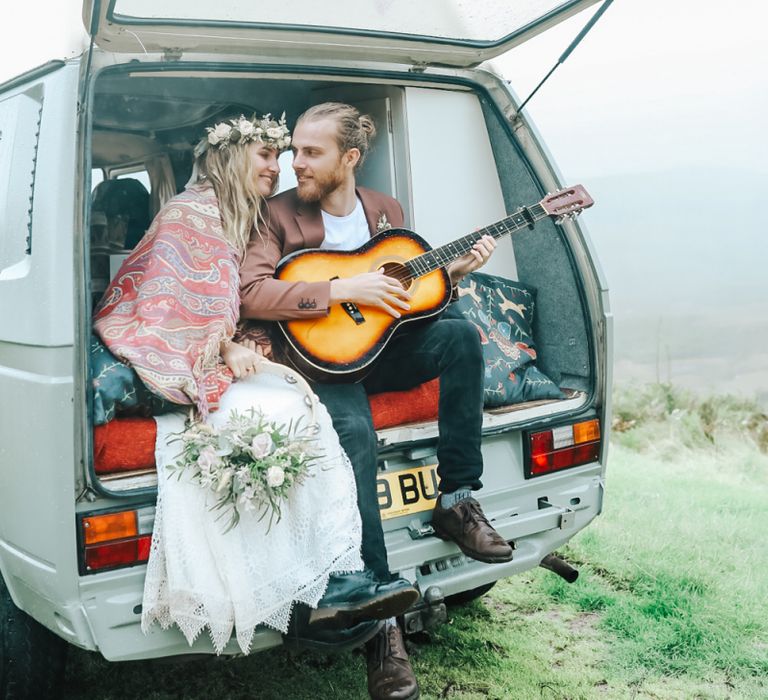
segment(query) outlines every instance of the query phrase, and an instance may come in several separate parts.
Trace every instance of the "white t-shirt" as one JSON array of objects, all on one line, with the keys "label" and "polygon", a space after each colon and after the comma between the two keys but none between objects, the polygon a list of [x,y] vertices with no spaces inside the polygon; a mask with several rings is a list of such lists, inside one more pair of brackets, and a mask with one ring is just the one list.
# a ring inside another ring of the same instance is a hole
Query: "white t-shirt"
[{"label": "white t-shirt", "polygon": [[358,197],[354,210],[349,215],[340,217],[329,214],[321,210],[325,233],[325,237],[320,249],[347,251],[356,249],[370,240],[369,228],[361,201]]}]

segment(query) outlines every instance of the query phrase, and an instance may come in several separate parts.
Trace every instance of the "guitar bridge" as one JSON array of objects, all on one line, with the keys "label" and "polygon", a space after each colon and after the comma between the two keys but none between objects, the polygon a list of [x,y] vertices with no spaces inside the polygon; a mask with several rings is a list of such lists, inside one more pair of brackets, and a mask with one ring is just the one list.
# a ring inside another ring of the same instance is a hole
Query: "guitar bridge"
[{"label": "guitar bridge", "polygon": [[[352,319],[356,325],[362,325],[366,320],[362,313],[357,306],[357,305],[352,302],[342,302],[341,305],[344,310]],[[330,280],[339,279],[339,276],[334,276]]]},{"label": "guitar bridge", "polygon": [[352,319],[356,325],[362,325],[366,320],[362,313],[357,306],[357,305],[351,302],[343,302],[341,305],[345,311]]}]

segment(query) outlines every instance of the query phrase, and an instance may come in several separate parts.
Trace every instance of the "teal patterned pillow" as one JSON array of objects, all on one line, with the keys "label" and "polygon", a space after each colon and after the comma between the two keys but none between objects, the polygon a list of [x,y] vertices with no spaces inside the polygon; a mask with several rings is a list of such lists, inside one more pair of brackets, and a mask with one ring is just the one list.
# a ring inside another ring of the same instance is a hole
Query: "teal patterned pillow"
[{"label": "teal patterned pillow", "polygon": [[532,400],[564,398],[563,394],[557,386],[534,366],[536,355],[532,329],[536,299],[536,289],[508,279],[482,273],[471,273],[459,285],[459,299],[449,306],[445,316],[465,319],[474,325],[480,335],[486,367],[484,398],[486,406],[492,407]]},{"label": "teal patterned pillow", "polygon": [[118,360],[108,349],[97,336],[92,335],[89,354],[93,403],[93,425],[101,425],[110,421],[120,415],[148,416],[180,409],[179,405],[168,402],[150,391],[130,366]]}]

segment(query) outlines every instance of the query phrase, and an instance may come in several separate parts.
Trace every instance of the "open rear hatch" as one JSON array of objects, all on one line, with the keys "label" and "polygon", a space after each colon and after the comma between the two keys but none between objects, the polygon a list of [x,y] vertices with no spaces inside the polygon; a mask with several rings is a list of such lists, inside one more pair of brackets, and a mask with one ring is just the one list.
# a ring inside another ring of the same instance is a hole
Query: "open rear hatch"
[{"label": "open rear hatch", "polygon": [[458,67],[473,66],[503,53],[587,7],[598,0],[484,0],[419,0],[338,0],[331,4],[305,0],[290,0],[272,5],[231,0],[194,4],[186,0],[84,0],[83,21],[101,49],[123,53],[170,52],[177,56],[186,52],[244,54],[371,61],[412,64],[439,64]]}]

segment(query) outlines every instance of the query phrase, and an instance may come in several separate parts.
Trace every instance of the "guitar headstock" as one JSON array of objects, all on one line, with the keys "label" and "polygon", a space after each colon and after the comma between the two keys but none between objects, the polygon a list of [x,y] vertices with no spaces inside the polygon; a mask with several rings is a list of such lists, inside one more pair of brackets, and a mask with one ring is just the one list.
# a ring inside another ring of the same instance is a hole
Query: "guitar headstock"
[{"label": "guitar headstock", "polygon": [[561,219],[574,217],[587,208],[593,205],[594,201],[581,184],[562,189],[542,199],[539,203],[547,214]]}]

